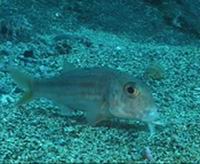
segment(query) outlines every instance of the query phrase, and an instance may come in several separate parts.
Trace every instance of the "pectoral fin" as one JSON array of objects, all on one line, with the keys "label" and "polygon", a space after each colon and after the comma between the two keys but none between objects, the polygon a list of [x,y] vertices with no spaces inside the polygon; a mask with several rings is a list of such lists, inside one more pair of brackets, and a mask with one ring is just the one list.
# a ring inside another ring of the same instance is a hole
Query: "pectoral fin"
[{"label": "pectoral fin", "polygon": [[99,115],[95,112],[93,112],[87,111],[86,114],[86,119],[90,125],[95,125],[97,115]]},{"label": "pectoral fin", "polygon": [[73,114],[73,112],[74,110],[70,108],[65,106],[60,106],[59,104],[59,109],[58,113],[63,116],[72,116]]},{"label": "pectoral fin", "polygon": [[93,126],[94,126],[103,121],[108,120],[108,118],[104,115],[98,112],[96,112],[92,111],[94,112],[88,111],[86,113],[86,118],[89,124]]}]

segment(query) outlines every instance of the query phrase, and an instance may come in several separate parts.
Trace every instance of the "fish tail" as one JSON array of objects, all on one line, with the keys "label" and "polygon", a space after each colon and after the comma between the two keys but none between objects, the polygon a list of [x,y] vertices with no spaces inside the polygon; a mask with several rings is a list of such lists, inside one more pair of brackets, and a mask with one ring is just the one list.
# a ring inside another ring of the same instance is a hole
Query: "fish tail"
[{"label": "fish tail", "polygon": [[17,103],[18,106],[22,105],[32,100],[33,98],[33,80],[30,76],[23,72],[19,71],[21,69],[17,68],[8,68],[8,72],[9,71],[11,76],[17,84],[18,86],[24,90],[25,90],[24,94],[23,95],[19,100]]}]

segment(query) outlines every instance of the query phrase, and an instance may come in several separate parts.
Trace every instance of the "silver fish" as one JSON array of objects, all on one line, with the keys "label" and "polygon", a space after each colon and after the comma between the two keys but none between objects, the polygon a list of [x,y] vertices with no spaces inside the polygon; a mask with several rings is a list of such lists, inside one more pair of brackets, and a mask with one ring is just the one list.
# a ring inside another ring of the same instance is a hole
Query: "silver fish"
[{"label": "silver fish", "polygon": [[38,80],[31,77],[15,68],[10,68],[9,70],[11,75],[15,81],[19,86],[25,90],[23,97],[18,101],[18,105],[21,105],[35,98],[45,97],[50,99],[58,105],[63,113],[70,115],[74,110],[80,110],[86,113],[86,118],[90,123],[94,124],[103,120],[111,119],[115,117],[117,118],[130,119],[130,120],[134,119],[141,120],[147,122],[149,128],[152,135],[154,132],[154,125],[158,117],[158,113],[151,93],[147,86],[141,82],[137,80],[130,74],[108,68],[97,67],[93,68],[76,68],[68,63],[66,70],[58,76],[53,78],[43,79]]}]

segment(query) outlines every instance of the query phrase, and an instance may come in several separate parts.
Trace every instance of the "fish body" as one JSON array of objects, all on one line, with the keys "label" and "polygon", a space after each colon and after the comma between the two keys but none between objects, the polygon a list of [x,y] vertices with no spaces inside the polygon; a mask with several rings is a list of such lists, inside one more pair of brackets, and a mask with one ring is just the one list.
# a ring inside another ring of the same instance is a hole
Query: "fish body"
[{"label": "fish body", "polygon": [[58,76],[52,78],[44,79],[34,79],[21,72],[18,71],[18,69],[10,69],[11,76],[12,76],[19,86],[25,89],[25,93],[21,100],[17,103],[21,105],[35,98],[45,97],[50,99],[58,105],[62,111],[68,115],[74,110],[80,110],[86,113],[87,120],[93,124],[103,120],[114,118],[114,117],[126,119],[136,119],[141,120],[147,122],[150,129],[151,133],[153,133],[154,126],[153,126],[158,116],[157,110],[151,93],[147,86],[141,82],[137,80],[131,75],[127,73],[112,69],[108,68],[97,67],[93,68],[76,68],[72,66],[68,66],[66,70]]}]

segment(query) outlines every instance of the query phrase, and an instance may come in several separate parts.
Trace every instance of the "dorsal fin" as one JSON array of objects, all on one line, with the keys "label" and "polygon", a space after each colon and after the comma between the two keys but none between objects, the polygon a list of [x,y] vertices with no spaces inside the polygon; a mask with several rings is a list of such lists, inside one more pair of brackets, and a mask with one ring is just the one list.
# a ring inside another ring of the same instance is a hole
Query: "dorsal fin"
[{"label": "dorsal fin", "polygon": [[64,62],[63,65],[63,71],[66,72],[76,69],[76,68],[72,63]]}]

